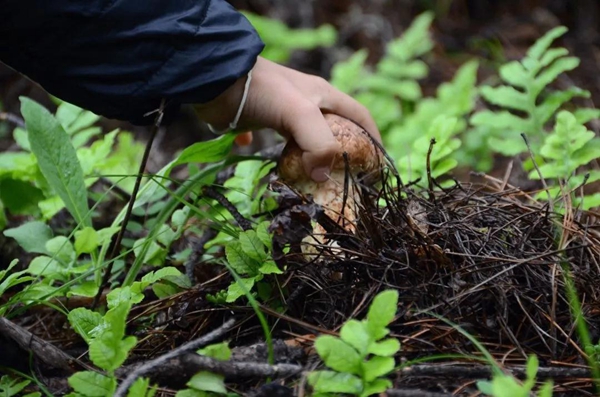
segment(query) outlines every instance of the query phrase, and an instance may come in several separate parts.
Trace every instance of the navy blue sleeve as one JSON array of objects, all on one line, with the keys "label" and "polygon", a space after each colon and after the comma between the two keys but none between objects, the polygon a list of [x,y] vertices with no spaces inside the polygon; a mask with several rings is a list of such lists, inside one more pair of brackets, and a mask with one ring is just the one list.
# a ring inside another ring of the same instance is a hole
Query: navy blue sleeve
[{"label": "navy blue sleeve", "polygon": [[27,76],[55,96],[109,118],[126,120],[136,124],[149,124],[155,116],[144,117],[144,114],[158,108],[163,97],[167,100],[167,120],[185,103],[204,103],[216,97],[251,69],[264,45],[247,19],[224,0],[28,0],[4,0],[2,4],[2,22],[0,26],[0,61]]}]

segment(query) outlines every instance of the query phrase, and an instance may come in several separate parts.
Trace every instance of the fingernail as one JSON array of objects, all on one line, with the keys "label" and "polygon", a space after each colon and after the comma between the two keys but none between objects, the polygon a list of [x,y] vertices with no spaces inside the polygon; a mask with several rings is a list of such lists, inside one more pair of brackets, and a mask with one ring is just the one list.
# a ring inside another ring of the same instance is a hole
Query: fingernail
[{"label": "fingernail", "polygon": [[317,167],[312,170],[311,174],[311,178],[316,182],[323,182],[327,180],[330,169],[327,167]]}]

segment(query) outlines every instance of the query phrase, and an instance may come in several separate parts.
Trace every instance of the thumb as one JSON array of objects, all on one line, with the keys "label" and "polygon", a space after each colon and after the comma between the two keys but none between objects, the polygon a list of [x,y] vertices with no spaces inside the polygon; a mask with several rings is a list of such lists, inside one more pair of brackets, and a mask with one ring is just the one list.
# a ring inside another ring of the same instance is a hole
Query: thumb
[{"label": "thumb", "polygon": [[312,106],[303,112],[298,112],[296,117],[288,123],[288,130],[300,148],[303,152],[302,159],[305,172],[316,182],[323,182],[327,180],[329,175],[334,158],[340,149],[340,144],[338,143],[319,108],[316,106]]}]

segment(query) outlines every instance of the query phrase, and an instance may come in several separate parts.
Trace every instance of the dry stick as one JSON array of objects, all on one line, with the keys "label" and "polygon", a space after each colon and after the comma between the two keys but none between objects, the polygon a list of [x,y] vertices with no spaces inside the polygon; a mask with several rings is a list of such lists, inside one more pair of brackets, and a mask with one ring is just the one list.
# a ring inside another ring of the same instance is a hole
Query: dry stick
[{"label": "dry stick", "polygon": [[24,120],[18,116],[10,113],[4,112],[0,112],[0,120],[9,122],[21,128],[26,128],[26,125]]},{"label": "dry stick", "polygon": [[216,339],[220,338],[232,327],[235,322],[233,318],[225,322],[222,326],[195,340],[189,342],[165,354],[145,363],[130,373],[123,381],[115,392],[114,397],[123,397],[131,385],[135,382],[138,377],[142,376],[157,367],[162,365],[170,360],[207,344]]},{"label": "dry stick", "polygon": [[286,363],[271,365],[266,363],[250,362],[221,361],[208,357],[195,354],[187,354],[181,357],[181,362],[185,365],[186,369],[192,369],[196,372],[204,370],[223,375],[227,377],[275,377],[273,378],[292,376],[302,372],[302,366],[293,364],[284,364]]},{"label": "dry stick", "polygon": [[542,184],[548,196],[549,208],[549,212],[554,212],[554,204],[549,189],[545,180],[535,160],[534,155],[528,140],[525,134],[521,132],[521,135],[526,145],[533,164],[540,178]]},{"label": "dry stick", "polygon": [[431,138],[426,158],[426,165],[428,185],[428,195],[431,202],[435,204],[436,201],[435,196],[433,193],[434,184],[433,181],[431,169],[431,156],[433,148],[436,143],[435,138]]},{"label": "dry stick", "polygon": [[36,336],[29,331],[12,322],[5,318],[0,317],[0,334],[4,335],[18,345],[24,350],[30,350],[39,359],[51,368],[60,369],[71,373],[75,372],[75,366],[85,369],[91,369],[78,360],[67,354],[52,344]]},{"label": "dry stick", "polygon": [[102,295],[102,292],[108,283],[113,267],[114,261],[112,260],[118,253],[127,225],[132,213],[134,204],[140,187],[144,172],[152,146],[155,137],[162,121],[164,113],[165,99],[161,101],[160,107],[155,112],[157,113],[150,137],[145,149],[135,182],[135,183],[123,221],[115,242],[111,251],[110,255],[107,259],[109,263],[105,270],[105,272],[97,293],[93,301],[91,308],[93,310],[95,309]]},{"label": "dry stick", "polygon": [[[482,366],[446,365],[436,365],[420,364],[414,366],[408,367],[401,370],[402,375],[418,377],[421,376],[442,376],[453,377],[476,378],[486,378],[492,376],[492,367]],[[537,374],[538,379],[543,378],[587,378],[591,377],[591,372],[588,368],[576,367],[539,367]],[[514,367],[504,367],[505,370],[518,377],[526,377],[526,367],[522,366],[516,366]]]}]

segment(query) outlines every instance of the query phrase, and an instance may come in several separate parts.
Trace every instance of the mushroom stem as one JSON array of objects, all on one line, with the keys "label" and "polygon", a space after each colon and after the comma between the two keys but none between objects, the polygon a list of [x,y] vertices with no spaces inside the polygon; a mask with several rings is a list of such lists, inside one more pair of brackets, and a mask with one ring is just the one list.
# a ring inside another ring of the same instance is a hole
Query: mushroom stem
[{"label": "mushroom stem", "polygon": [[[320,205],[328,216],[349,232],[355,233],[357,215],[354,211],[360,203],[360,196],[356,186],[352,181],[357,179],[358,174],[368,175],[360,183],[371,183],[375,181],[382,163],[383,157],[367,132],[351,121],[336,115],[326,114],[325,118],[333,134],[340,144],[340,151],[336,154],[328,181],[320,183],[313,182],[305,173],[302,166],[302,152],[294,141],[289,141],[282,153],[278,169],[280,178],[289,185],[305,196],[311,195],[315,203]],[[313,229],[313,233],[305,238],[302,245],[302,252],[306,255],[318,254],[323,246],[336,247],[337,243],[328,241],[325,237],[326,232],[321,225],[316,224]],[[344,194],[346,176],[346,172],[350,172],[347,194]],[[344,152],[347,156],[347,163],[344,158]]]}]

